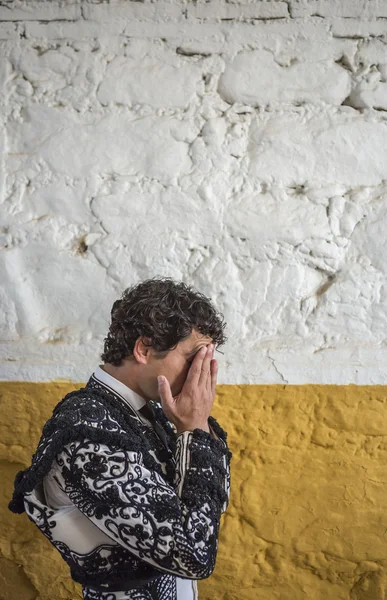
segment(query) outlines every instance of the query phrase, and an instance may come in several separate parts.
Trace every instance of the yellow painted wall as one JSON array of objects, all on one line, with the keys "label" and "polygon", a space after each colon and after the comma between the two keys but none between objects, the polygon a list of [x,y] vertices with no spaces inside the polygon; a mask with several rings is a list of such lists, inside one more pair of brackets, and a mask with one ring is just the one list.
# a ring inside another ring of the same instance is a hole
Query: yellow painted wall
[{"label": "yellow painted wall", "polygon": [[[387,591],[387,386],[341,386],[219,385],[213,414],[228,431],[230,447],[233,452],[231,503],[223,518],[217,563],[213,576],[199,584],[200,600],[386,600]],[[0,461],[1,467],[0,600],[75,600],[81,597],[80,588],[70,580],[67,567],[56,551],[25,515],[14,515],[7,510],[15,472],[29,465],[32,453],[40,436],[41,427],[63,395],[78,386],[67,383],[14,383],[1,383]]]}]

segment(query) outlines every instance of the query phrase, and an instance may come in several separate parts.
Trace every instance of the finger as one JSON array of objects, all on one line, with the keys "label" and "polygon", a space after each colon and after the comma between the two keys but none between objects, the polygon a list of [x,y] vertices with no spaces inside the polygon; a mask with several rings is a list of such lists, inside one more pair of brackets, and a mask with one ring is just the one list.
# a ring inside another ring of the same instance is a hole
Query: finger
[{"label": "finger", "polygon": [[215,398],[216,392],[217,377],[218,371],[218,363],[216,359],[211,360],[211,390],[213,399]]},{"label": "finger", "polygon": [[215,346],[213,343],[212,347],[212,351],[210,352],[210,356],[209,367],[206,380],[206,389],[210,392],[211,392],[212,384],[212,371],[213,359],[215,350]]},{"label": "finger", "polygon": [[201,372],[203,360],[206,354],[207,347],[203,346],[196,354],[193,360],[186,379],[186,383],[190,385],[197,385],[198,383]]},{"label": "finger", "polygon": [[163,376],[158,376],[158,387],[161,404],[163,408],[172,406],[173,402],[173,397],[171,391],[170,385],[167,379]]},{"label": "finger", "polygon": [[210,373],[210,364],[212,359],[213,353],[213,348],[214,348],[213,344],[211,344],[207,347],[207,351],[204,357],[203,363],[202,364],[201,371],[198,384],[206,387],[208,377]]}]

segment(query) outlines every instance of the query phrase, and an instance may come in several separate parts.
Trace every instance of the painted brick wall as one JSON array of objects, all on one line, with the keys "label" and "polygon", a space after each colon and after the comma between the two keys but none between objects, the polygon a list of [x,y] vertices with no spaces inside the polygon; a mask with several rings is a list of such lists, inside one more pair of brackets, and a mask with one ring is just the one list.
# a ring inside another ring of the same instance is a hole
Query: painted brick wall
[{"label": "painted brick wall", "polygon": [[[385,433],[387,426],[386,386],[276,385],[219,385],[213,414],[228,432],[228,441],[233,452],[230,504],[221,521],[218,555],[214,572],[208,579],[199,582],[199,600],[385,600],[387,587],[387,446]],[[81,600],[81,588],[71,580],[68,568],[58,553],[25,515],[13,515],[6,510],[16,470],[29,466],[31,454],[35,449],[43,424],[60,398],[76,386],[68,383],[5,382],[0,390],[0,475],[2,483],[0,495],[0,599],[8,600]]]},{"label": "painted brick wall", "polygon": [[2,483],[0,515],[0,600],[75,600],[81,596],[57,553],[30,522],[6,511],[15,471],[28,465],[44,421],[65,392],[86,380],[99,360],[111,305],[125,287],[152,276],[170,276],[188,282],[210,297],[226,317],[228,341],[220,357],[215,415],[228,432],[234,456],[230,508],[224,516],[217,565],[212,577],[200,583],[200,600],[385,600],[387,592],[386,511],[387,252],[387,0],[297,0],[180,2],[0,0],[0,380],[0,476]]},{"label": "painted brick wall", "polygon": [[221,2],[56,2],[15,0],[0,2],[1,246],[0,288],[1,366],[4,379],[45,380],[59,377],[83,381],[98,358],[111,304],[123,288],[149,276],[168,275],[199,286],[227,316],[229,339],[218,377],[222,383],[384,383],[387,377],[386,196],[387,150],[387,1],[352,0]]}]

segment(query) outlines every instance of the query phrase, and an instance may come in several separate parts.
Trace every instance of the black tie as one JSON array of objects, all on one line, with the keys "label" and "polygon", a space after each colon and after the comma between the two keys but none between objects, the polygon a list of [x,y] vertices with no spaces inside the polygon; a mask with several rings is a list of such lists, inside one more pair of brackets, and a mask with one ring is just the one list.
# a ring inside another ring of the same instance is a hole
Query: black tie
[{"label": "black tie", "polygon": [[148,404],[146,404],[141,408],[140,407],[139,412],[152,423],[153,426],[155,426],[155,422],[156,423],[153,411],[151,409]]},{"label": "black tie", "polygon": [[145,404],[139,411],[152,425],[154,429],[163,442],[168,449],[167,435],[162,426],[158,423],[152,410],[148,404]]}]

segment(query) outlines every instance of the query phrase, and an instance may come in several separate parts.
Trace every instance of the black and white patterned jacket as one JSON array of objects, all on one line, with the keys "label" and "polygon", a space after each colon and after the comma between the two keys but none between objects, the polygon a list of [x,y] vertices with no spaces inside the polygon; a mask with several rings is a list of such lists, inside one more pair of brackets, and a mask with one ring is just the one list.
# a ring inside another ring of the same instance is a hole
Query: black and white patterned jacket
[{"label": "black and white patterned jacket", "polygon": [[[14,512],[25,512],[57,549],[70,567],[72,578],[82,584],[85,600],[179,600],[177,581],[203,579],[211,574],[215,565],[220,517],[228,505],[231,454],[227,447],[226,434],[212,416],[209,422],[218,439],[200,429],[177,436],[158,403],[150,403],[157,423],[155,429],[139,418],[138,413],[125,403],[116,391],[104,385],[92,375],[86,387],[67,395],[55,408],[52,416],[46,423],[30,468],[16,475],[14,496],[8,507]],[[45,485],[51,481],[57,486],[59,503],[48,502]]]}]

